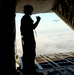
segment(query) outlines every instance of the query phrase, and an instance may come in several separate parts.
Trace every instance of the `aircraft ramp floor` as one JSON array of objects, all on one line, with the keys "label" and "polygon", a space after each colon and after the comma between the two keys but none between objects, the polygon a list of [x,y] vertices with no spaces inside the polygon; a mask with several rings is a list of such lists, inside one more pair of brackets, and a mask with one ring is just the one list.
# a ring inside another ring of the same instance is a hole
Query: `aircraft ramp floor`
[{"label": "aircraft ramp floor", "polygon": [[[35,62],[36,66],[35,64],[36,70],[36,71],[42,74],[43,75],[74,75],[74,52],[67,52],[63,53],[57,53],[51,54],[37,55],[36,57]],[[21,73],[20,75],[22,75]]]}]

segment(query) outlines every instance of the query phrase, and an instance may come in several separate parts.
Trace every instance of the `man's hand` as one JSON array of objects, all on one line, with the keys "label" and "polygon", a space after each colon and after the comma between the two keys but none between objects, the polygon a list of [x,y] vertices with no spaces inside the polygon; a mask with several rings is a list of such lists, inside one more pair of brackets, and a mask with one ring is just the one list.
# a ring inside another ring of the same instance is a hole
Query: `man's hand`
[{"label": "man's hand", "polygon": [[40,21],[41,18],[38,16],[36,17],[37,21]]}]

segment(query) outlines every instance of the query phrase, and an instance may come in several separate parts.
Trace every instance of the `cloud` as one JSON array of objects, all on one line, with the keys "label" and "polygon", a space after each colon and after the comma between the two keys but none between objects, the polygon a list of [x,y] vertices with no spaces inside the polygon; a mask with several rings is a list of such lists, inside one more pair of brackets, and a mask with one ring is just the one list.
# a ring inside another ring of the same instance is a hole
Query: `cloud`
[{"label": "cloud", "polygon": [[[62,32],[64,33],[60,32],[58,33],[54,32],[49,34],[49,33],[44,34],[46,33],[43,34],[43,32],[41,36],[38,36],[38,38],[36,38],[36,44],[37,42],[36,50],[37,54],[46,54],[53,53],[62,52],[66,52],[73,51],[74,49],[74,32],[72,31],[68,32]],[[51,36],[51,37],[50,38],[50,36]]]},{"label": "cloud", "polygon": [[[38,32],[38,36],[37,38],[35,34],[36,46],[36,53],[37,55],[44,54],[58,53],[63,52],[67,52],[74,51],[74,32],[72,31],[71,31],[63,32],[65,31],[61,32],[50,32],[50,34],[48,30],[47,32]],[[17,52],[21,57],[22,53],[22,49],[21,45],[22,47],[21,42],[21,36],[18,35],[17,38],[18,36],[17,41]]]}]

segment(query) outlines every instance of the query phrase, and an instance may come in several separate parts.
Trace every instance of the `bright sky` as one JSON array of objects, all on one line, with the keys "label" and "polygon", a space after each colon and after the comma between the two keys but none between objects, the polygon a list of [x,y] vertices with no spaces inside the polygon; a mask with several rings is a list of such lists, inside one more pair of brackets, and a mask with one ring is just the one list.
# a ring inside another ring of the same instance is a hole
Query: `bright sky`
[{"label": "bright sky", "polygon": [[[36,31],[37,35],[35,33],[36,47],[36,53],[37,55],[44,54],[49,54],[54,53],[65,52],[74,51],[74,32],[61,18],[60,20],[60,16],[59,18],[55,13],[42,13],[38,14],[34,14],[30,17],[34,20],[35,23],[36,19],[36,16],[40,16],[41,18],[41,20],[34,32]],[[21,38],[20,33],[20,21],[23,15],[24,14],[17,13],[16,16],[16,49],[17,55],[18,53],[21,57],[22,53]]]}]

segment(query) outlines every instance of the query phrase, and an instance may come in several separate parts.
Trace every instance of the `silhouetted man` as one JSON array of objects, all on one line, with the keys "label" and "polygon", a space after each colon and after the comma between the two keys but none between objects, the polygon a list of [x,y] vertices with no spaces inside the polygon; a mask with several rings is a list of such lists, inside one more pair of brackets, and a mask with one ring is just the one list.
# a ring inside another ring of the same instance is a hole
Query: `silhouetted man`
[{"label": "silhouetted man", "polygon": [[23,62],[23,71],[24,75],[30,75],[28,74],[32,75],[36,75],[35,66],[35,59],[36,53],[35,52],[36,44],[33,30],[36,28],[40,20],[40,17],[39,16],[35,18],[38,20],[33,24],[33,21],[30,16],[31,16],[32,13],[34,9],[31,5],[27,5],[25,6],[24,7],[24,14],[26,14],[22,17],[21,22],[21,26],[20,27],[22,39],[23,51],[23,58],[22,56]]}]

